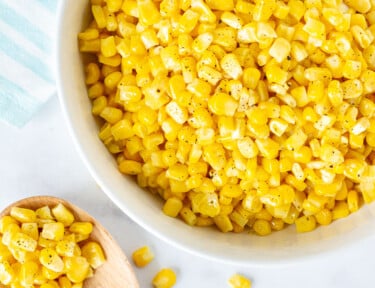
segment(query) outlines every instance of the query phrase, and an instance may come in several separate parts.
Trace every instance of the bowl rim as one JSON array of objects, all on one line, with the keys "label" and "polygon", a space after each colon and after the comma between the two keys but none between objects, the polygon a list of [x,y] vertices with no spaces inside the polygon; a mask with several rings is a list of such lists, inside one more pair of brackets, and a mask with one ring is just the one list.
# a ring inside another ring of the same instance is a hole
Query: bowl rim
[{"label": "bowl rim", "polygon": [[[55,72],[57,91],[62,113],[68,129],[69,133],[73,137],[73,142],[84,164],[93,178],[98,184],[102,190],[120,210],[132,219],[136,223],[150,233],[165,242],[179,249],[197,256],[223,263],[235,265],[265,267],[285,266],[312,261],[318,260],[322,254],[329,257],[339,253],[353,245],[360,245],[361,242],[370,237],[374,233],[362,233],[360,238],[349,235],[344,235],[349,239],[354,239],[357,241],[345,241],[334,248],[330,250],[328,245],[315,253],[292,255],[288,257],[277,258],[271,260],[266,258],[262,259],[225,258],[212,251],[207,251],[200,247],[194,247],[178,240],[183,238],[172,237],[163,234],[152,225],[140,217],[131,209],[127,206],[123,204],[122,200],[107,186],[106,182],[95,167],[96,167],[83,148],[83,144],[79,136],[79,132],[75,127],[69,109],[68,101],[64,98],[65,92],[64,84],[62,80],[62,68],[64,61],[64,57],[62,57],[62,37],[56,37],[55,44]],[[57,35],[63,35],[64,23],[63,19],[68,6],[68,1],[62,1],[58,4],[57,27]],[[331,242],[338,239],[328,239],[331,246]],[[345,233],[354,234],[353,230]]]}]

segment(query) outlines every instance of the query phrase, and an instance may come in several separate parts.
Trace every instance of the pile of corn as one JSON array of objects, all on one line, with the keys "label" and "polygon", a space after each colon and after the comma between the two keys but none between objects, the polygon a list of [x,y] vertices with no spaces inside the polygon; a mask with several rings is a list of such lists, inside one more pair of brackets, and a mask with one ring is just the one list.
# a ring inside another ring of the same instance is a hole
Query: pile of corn
[{"label": "pile of corn", "polygon": [[82,288],[85,279],[92,276],[95,269],[101,266],[105,261],[105,256],[99,243],[88,240],[93,228],[92,224],[88,222],[76,222],[73,214],[61,203],[51,209],[47,206],[35,210],[13,207],[9,216],[3,216],[0,220],[0,283],[12,288],[36,287],[45,288]]},{"label": "pile of corn", "polygon": [[98,136],[116,157],[121,173],[135,176],[140,186],[158,193],[165,201],[163,212],[169,216],[182,218],[188,225],[206,226],[215,225],[223,232],[239,232],[249,228],[261,236],[295,223],[298,232],[312,231],[318,224],[326,225],[357,210],[363,201],[367,203],[375,199],[375,105],[373,101],[375,89],[375,2],[371,0],[309,0],[303,1],[245,0],[91,0],[93,20],[79,36],[80,51],[96,55],[95,61],[87,65],[88,96],[93,100],[92,113],[105,120]]}]

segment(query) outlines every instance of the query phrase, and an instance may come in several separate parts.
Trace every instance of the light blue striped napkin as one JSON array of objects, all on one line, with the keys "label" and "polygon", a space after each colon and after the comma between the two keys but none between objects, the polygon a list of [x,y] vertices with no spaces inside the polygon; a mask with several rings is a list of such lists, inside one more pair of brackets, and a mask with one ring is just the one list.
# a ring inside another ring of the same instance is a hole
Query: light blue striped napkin
[{"label": "light blue striped napkin", "polygon": [[56,93],[55,83],[53,70],[54,60],[54,50],[57,21],[56,12],[57,12],[58,0],[0,0],[0,119],[16,126],[21,127],[26,124],[48,98]]}]

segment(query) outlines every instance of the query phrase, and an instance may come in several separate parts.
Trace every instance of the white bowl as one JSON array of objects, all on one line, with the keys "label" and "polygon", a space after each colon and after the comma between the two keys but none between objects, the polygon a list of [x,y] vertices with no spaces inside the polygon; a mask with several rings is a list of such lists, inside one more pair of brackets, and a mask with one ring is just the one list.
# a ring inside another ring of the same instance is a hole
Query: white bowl
[{"label": "white bowl", "polygon": [[375,205],[369,205],[360,209],[360,211],[344,219],[337,221],[326,227],[320,227],[313,232],[302,234],[296,234],[293,226],[266,237],[261,237],[250,234],[220,233],[215,229],[192,227],[185,224],[180,220],[165,216],[161,211],[162,201],[148,192],[139,188],[131,178],[124,176],[118,172],[115,160],[98,138],[98,128],[91,112],[91,104],[88,98],[84,80],[84,72],[81,56],[78,50],[77,35],[83,28],[89,13],[89,1],[66,0],[61,2],[60,8],[57,53],[57,82],[62,106],[71,133],[86,165],[97,182],[112,201],[137,223],[161,239],[190,252],[228,262],[239,263],[247,265],[261,265],[284,264],[289,263],[336,250],[352,243],[358,243],[361,239],[374,233],[375,229]]}]

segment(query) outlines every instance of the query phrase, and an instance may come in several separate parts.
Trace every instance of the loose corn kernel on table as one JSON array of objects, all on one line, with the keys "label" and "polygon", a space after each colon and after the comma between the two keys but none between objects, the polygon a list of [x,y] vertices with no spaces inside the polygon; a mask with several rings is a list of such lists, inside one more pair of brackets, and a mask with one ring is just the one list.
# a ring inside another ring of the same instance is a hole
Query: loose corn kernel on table
[{"label": "loose corn kernel on table", "polygon": [[245,267],[217,262],[193,255],[175,248],[163,242],[151,235],[129,219],[109,200],[96,184],[89,174],[78,155],[62,118],[58,100],[54,97],[24,129],[18,129],[0,122],[0,134],[2,135],[0,143],[0,178],[1,190],[0,209],[19,199],[33,195],[48,194],[64,198],[81,207],[100,221],[118,241],[126,254],[130,257],[133,251],[142,246],[149,245],[155,254],[155,259],[146,268],[134,268],[142,287],[149,288],[153,277],[161,268],[170,267],[176,271],[177,277],[176,288],[222,288],[229,287],[227,281],[234,273],[240,273],[250,278],[255,288],[287,287],[291,288],[296,287],[339,287],[373,287],[373,268],[375,264],[375,236],[330,255],[297,263],[282,267]]}]

